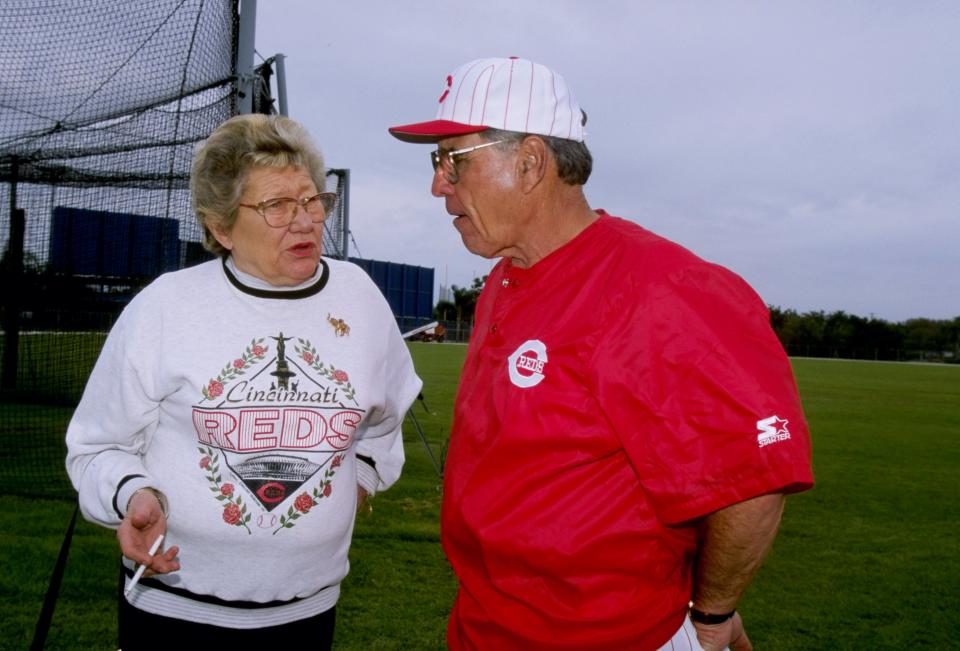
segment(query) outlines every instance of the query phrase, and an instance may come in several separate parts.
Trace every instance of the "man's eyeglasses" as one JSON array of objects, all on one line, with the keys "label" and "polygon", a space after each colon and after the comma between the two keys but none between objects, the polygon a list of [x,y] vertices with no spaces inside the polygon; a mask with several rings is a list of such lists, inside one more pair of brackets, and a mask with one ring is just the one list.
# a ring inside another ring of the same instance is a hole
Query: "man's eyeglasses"
[{"label": "man's eyeglasses", "polygon": [[301,206],[314,223],[322,223],[333,210],[336,203],[337,194],[332,192],[323,192],[303,199],[283,198],[275,198],[262,201],[255,205],[245,204],[238,205],[256,210],[270,227],[281,228],[289,226],[295,218],[298,205]]},{"label": "man's eyeglasses", "polygon": [[457,168],[457,162],[464,157],[472,152],[504,142],[503,140],[497,140],[470,147],[449,151],[438,149],[431,152],[431,159],[434,172],[440,169],[446,181],[452,184],[456,184],[459,179],[459,174]]}]

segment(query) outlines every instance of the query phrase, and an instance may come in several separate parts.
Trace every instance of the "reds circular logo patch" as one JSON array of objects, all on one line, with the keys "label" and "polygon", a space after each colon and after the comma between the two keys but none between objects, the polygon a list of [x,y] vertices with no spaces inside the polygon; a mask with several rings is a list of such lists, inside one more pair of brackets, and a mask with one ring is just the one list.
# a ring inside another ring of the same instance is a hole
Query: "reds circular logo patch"
[{"label": "reds circular logo patch", "polygon": [[516,386],[522,388],[528,388],[538,385],[544,378],[544,369],[548,360],[547,350],[545,344],[538,340],[528,340],[519,346],[508,358],[508,371],[511,382]]}]

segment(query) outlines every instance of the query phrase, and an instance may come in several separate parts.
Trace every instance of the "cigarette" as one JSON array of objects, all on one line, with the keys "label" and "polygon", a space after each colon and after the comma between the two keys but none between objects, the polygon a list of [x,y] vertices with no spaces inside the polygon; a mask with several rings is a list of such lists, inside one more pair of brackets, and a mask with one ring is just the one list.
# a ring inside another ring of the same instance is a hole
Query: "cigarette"
[{"label": "cigarette", "polygon": [[[137,584],[146,570],[147,565],[140,565],[137,569],[133,577],[124,590],[124,596],[128,595]],[[164,534],[160,534],[151,546],[148,553],[151,557],[157,552],[164,538]]]}]

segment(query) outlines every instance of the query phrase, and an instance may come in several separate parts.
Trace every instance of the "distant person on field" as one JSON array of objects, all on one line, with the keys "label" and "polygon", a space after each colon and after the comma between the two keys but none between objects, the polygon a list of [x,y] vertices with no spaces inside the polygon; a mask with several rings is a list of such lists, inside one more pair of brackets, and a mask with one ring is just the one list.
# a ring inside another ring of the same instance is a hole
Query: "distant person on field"
[{"label": "distant person on field", "polygon": [[[220,259],[160,277],[132,300],[111,331],[68,430],[68,469],[87,519],[117,530],[123,558],[121,588],[129,586],[135,564],[147,564],[151,574],[119,599],[119,645],[122,649],[291,648],[329,649],[358,501],[390,486],[398,478],[404,459],[401,435],[402,418],[421,387],[391,311],[379,290],[358,266],[321,257],[323,222],[332,212],[337,195],[324,191],[325,171],[322,157],[301,125],[280,116],[246,115],[230,119],[214,131],[195,156],[191,181],[192,197],[207,245]],[[164,533],[163,549],[151,557],[147,550]]]},{"label": "distant person on field", "polygon": [[739,277],[632,223],[590,208],[583,192],[593,161],[584,141],[586,118],[562,76],[542,65],[514,58],[469,61],[444,78],[436,120],[390,128],[395,137],[413,143],[434,143],[432,193],[443,201],[468,251],[499,260],[482,289],[457,399],[444,483],[441,539],[460,584],[447,631],[451,649],[709,649],[751,649],[736,606],[775,538],[786,494],[812,486],[808,432],[787,358],[770,327],[764,302]]}]

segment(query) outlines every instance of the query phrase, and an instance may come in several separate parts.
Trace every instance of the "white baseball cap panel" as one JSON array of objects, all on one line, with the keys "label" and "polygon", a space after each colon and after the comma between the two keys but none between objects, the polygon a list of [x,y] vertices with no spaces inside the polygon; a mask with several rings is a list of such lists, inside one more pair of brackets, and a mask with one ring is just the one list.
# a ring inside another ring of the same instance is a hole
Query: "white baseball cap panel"
[{"label": "white baseball cap panel", "polygon": [[438,141],[443,138],[482,131],[488,128],[550,136],[582,142],[585,136],[585,116],[564,78],[546,66],[516,57],[478,59],[462,65],[446,77],[439,98],[439,108],[435,120],[389,128],[390,133],[402,141],[422,143]]}]

